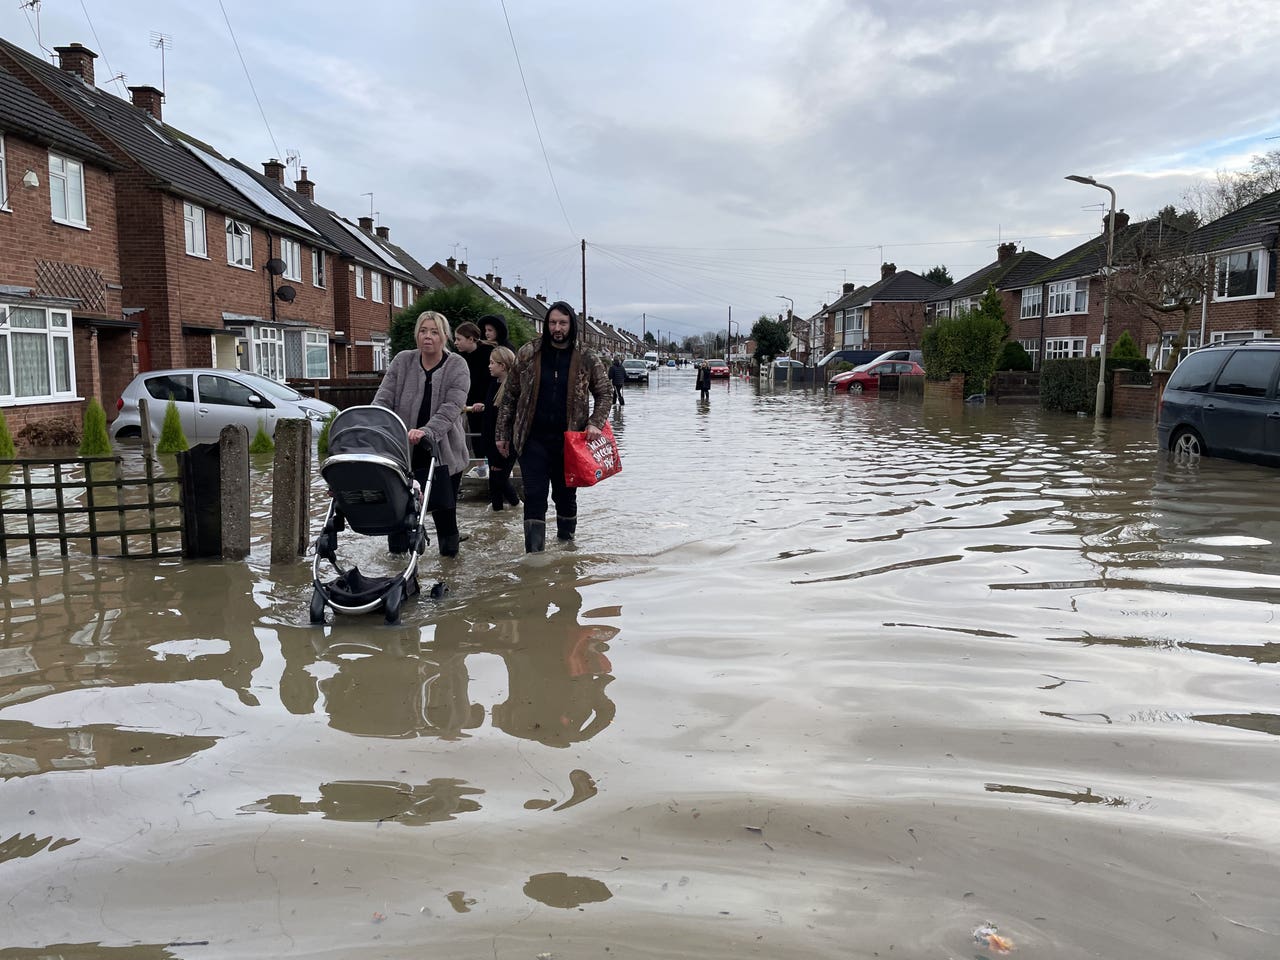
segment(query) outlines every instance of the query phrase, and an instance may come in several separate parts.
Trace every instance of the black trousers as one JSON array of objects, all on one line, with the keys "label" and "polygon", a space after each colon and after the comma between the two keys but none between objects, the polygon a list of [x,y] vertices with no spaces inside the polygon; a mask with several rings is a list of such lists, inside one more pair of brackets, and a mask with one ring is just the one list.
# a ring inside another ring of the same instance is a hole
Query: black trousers
[{"label": "black trousers", "polygon": [[509,498],[514,504],[515,492],[511,479],[511,475],[515,464],[515,456],[501,457],[492,453],[488,458],[489,471],[488,482],[489,500],[494,509],[502,509],[505,503]]},{"label": "black trousers", "polygon": [[548,489],[555,504],[558,519],[576,518],[576,503],[577,489],[565,485],[564,458],[564,432],[530,434],[519,457],[524,491],[524,520],[545,521],[548,504]]},{"label": "black trousers", "polygon": [[[456,506],[464,473],[448,474],[442,465],[436,472],[428,504],[438,538],[459,534]],[[413,474],[420,484],[425,490],[427,479],[427,469],[418,469]],[[445,484],[451,484],[451,489],[440,489]]]},{"label": "black trousers", "polygon": [[620,406],[625,404],[625,398],[623,394],[623,390],[621,386],[615,385],[613,399],[614,404]]}]

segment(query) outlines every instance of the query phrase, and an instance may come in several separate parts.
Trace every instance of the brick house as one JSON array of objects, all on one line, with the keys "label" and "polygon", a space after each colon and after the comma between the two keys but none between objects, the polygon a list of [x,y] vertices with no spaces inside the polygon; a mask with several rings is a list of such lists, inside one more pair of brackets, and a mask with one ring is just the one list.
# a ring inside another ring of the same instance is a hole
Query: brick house
[{"label": "brick house", "polygon": [[121,166],[80,129],[25,86],[20,77],[0,62],[0,407],[14,433],[28,423],[53,417],[82,418],[85,402],[94,396],[111,412],[117,396],[134,373],[137,322],[123,318],[119,251],[117,246],[115,176]]},{"label": "brick house", "polygon": [[[162,92],[152,87],[131,87],[132,104],[94,86],[93,52],[77,44],[58,49],[61,63],[57,68],[1,40],[0,65],[12,71],[27,88],[92,139],[119,167],[114,176],[123,315],[139,325],[137,361],[140,370],[182,366],[240,367],[278,379],[307,373],[328,378],[333,365],[333,300],[323,276],[334,248],[308,224],[213,149],[162,121]],[[320,268],[322,283],[304,277],[305,265]]]},{"label": "brick house", "polygon": [[[1043,359],[1095,356],[1100,352],[1103,321],[1109,214],[1103,217],[1101,233],[1043,265],[1038,271],[1012,273],[996,286],[1003,296],[1007,296],[1006,317],[1012,329],[1011,339],[1017,340],[1032,357],[1037,370]],[[1132,267],[1144,251],[1181,250],[1186,240],[1187,229],[1159,218],[1133,223],[1122,209],[1116,212],[1112,263],[1117,275]],[[1141,348],[1145,343],[1148,357],[1159,350],[1159,332],[1168,321],[1163,316],[1113,295],[1109,306],[1108,350],[1126,330]]]},{"label": "brick house", "polygon": [[548,305],[546,297],[541,294],[531,298],[526,288],[520,287],[509,289],[502,286],[502,278],[491,273],[482,276],[470,274],[466,263],[449,256],[443,264],[437,261],[430,269],[430,274],[447,287],[470,284],[498,304],[521,315],[532,325],[536,333],[540,336]]},{"label": "brick house", "polygon": [[995,286],[1001,298],[1005,320],[1012,327],[1020,312],[1020,296],[1006,288],[1020,289],[1021,285],[1041,273],[1050,261],[1048,257],[1032,251],[1018,251],[1016,243],[1001,243],[997,249],[997,260],[983,267],[939,292],[925,304],[926,323],[932,324],[938,319],[955,316],[962,311],[977,309],[989,285]]},{"label": "brick house", "polygon": [[936,296],[941,289],[939,285],[911,271],[897,271],[895,264],[887,263],[881,265],[881,279],[874,284],[850,290],[826,310],[831,324],[830,341],[833,349],[853,349],[882,350],[919,348],[925,322],[925,303]]}]

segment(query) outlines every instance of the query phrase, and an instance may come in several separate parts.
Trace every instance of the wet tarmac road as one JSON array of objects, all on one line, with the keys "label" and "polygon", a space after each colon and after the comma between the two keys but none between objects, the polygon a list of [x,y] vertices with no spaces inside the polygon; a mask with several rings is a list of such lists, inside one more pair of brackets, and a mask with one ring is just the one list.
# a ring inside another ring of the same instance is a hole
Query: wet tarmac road
[{"label": "wet tarmac road", "polygon": [[[1184,468],[1158,457],[1147,424],[1094,424],[1024,408],[947,408],[716,383],[709,407],[698,404],[691,372],[659,370],[615,418],[625,471],[580,497],[579,542],[526,559],[517,515],[461,506],[469,539],[457,561],[427,560],[452,586],[446,601],[410,603],[398,628],[371,617],[309,627],[310,565],[268,566],[265,507],[250,564],[40,559],[5,566],[0,655],[0,958],[447,957],[989,957],[971,934],[985,920],[1035,958],[1272,957],[1280,944],[1276,819],[1280,571],[1274,559],[1280,528],[1274,470],[1210,461]],[[344,541],[370,564],[386,560],[372,544]]]}]

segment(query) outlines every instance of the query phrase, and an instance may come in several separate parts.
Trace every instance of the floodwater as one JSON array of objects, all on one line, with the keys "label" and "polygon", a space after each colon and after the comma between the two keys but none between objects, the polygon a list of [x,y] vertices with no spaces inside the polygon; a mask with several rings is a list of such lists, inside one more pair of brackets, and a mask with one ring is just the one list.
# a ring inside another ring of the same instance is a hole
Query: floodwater
[{"label": "floodwater", "polygon": [[[1280,954],[1280,844],[1279,573],[1277,472],[1231,463],[1171,464],[1156,453],[1148,424],[1094,422],[1025,408],[938,407],[720,383],[701,407],[689,371],[662,370],[614,417],[625,471],[581,496],[579,541],[526,559],[517,515],[461,506],[468,539],[457,561],[425,557],[424,572],[451,584],[445,600],[408,603],[401,627],[372,616],[309,627],[310,563],[269,566],[265,507],[249,564],[22,558],[4,567],[0,663],[0,958],[477,958],[1000,957],[973,932],[989,922],[1026,958],[1269,958]],[[348,534],[342,542],[367,563],[387,562],[381,548]]]}]

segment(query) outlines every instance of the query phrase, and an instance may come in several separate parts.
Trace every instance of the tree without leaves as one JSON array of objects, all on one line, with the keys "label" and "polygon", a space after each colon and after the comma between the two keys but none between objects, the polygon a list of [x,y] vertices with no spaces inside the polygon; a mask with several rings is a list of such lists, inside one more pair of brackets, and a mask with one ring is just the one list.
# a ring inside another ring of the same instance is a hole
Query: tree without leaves
[{"label": "tree without leaves", "polygon": [[1247,169],[1242,171],[1217,171],[1213,180],[1204,181],[1189,188],[1183,193],[1182,200],[1205,223],[1218,219],[1270,194],[1280,190],[1280,149],[1274,149],[1266,153],[1253,156]]},{"label": "tree without leaves", "polygon": [[1177,223],[1163,222],[1173,229],[1142,230],[1126,245],[1112,281],[1112,295],[1117,301],[1142,308],[1144,318],[1153,326],[1158,337],[1163,337],[1167,317],[1176,317],[1178,324],[1165,365],[1170,371],[1177,365],[1191,329],[1193,313],[1198,309],[1203,296],[1209,292],[1213,278],[1206,257],[1187,254],[1185,249],[1186,231]]}]

